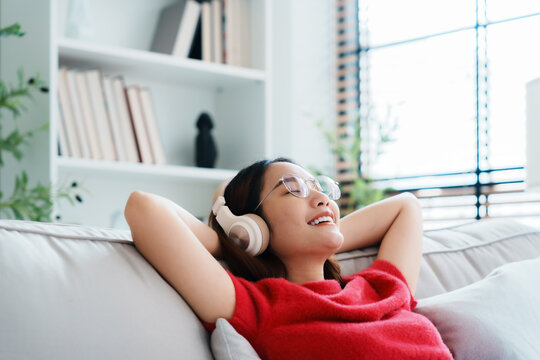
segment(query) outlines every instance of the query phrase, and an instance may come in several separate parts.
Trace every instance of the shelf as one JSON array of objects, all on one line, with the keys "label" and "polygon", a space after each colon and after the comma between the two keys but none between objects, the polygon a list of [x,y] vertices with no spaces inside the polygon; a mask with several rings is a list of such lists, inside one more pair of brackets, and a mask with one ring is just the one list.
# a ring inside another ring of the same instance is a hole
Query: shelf
[{"label": "shelf", "polygon": [[203,168],[186,166],[164,165],[151,165],[139,163],[127,163],[123,162],[73,158],[59,157],[56,159],[59,172],[82,172],[96,174],[104,174],[116,176],[129,176],[162,178],[164,177],[177,179],[192,180],[203,182],[219,182],[227,178],[235,176],[237,172],[236,170]]},{"label": "shelf", "polygon": [[242,86],[259,82],[264,82],[266,78],[265,72],[261,70],[244,68],[192,59],[178,58],[169,55],[146,51],[104,45],[65,38],[57,39],[58,51],[61,65],[76,67],[98,68],[105,72],[128,76],[148,78],[165,82],[188,84],[198,87],[223,88]]}]

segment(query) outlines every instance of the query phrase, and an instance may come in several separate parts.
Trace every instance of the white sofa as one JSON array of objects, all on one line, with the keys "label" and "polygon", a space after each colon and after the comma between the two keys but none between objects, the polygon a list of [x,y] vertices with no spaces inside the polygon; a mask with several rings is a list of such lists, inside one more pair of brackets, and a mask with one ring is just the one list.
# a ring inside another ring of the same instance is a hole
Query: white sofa
[{"label": "white sofa", "polygon": [[[0,359],[212,359],[213,355],[208,335],[187,304],[135,249],[128,231],[71,225],[42,223],[0,219]],[[438,328],[456,358],[493,359],[524,359],[538,351],[536,358],[540,359],[540,292],[535,284],[528,286],[511,278],[507,281],[505,273],[525,274],[524,282],[540,275],[540,229],[507,220],[484,220],[464,225],[425,232],[424,253],[417,293],[419,304],[416,310],[428,316]],[[374,260],[377,248],[367,248],[337,255],[345,275],[366,267]],[[494,298],[504,302],[484,316],[490,321],[499,316],[507,316],[500,321],[515,322],[514,326],[485,325],[484,320],[475,315],[472,323],[467,323],[469,315],[455,311],[473,309],[479,304],[488,309]],[[225,337],[225,342],[213,341],[215,358],[224,358],[219,349],[227,345],[227,357],[236,359],[234,344]],[[490,291],[510,295],[516,305],[510,314],[501,309],[509,296],[494,295]],[[488,339],[475,340],[471,346],[471,331],[477,333],[481,328]],[[492,334],[489,330],[512,331],[512,334]],[[520,353],[525,345],[518,342],[532,342],[526,353]],[[488,276],[495,268],[514,266],[509,271],[498,270]],[[527,316],[515,316],[521,309],[527,309]],[[530,338],[519,334],[522,324]],[[493,285],[510,283],[508,289]],[[506,340],[498,340],[500,336],[507,336]]]}]

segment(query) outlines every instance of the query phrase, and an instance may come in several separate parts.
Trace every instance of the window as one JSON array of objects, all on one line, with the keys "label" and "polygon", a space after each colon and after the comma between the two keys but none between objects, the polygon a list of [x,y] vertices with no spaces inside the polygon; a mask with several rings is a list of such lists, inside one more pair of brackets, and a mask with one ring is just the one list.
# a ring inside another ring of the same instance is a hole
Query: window
[{"label": "window", "polygon": [[[453,0],[358,0],[352,1],[338,1],[338,36],[340,23],[347,23],[344,16],[339,22],[340,9],[353,6],[356,10],[357,48],[344,47],[349,53],[338,52],[340,59],[357,53],[358,104],[362,117],[360,121],[362,145],[361,176],[372,178],[379,187],[392,187],[399,191],[413,191],[422,202],[427,226],[437,226],[496,216],[527,217],[538,220],[540,216],[540,198],[524,192],[525,136],[525,83],[540,76],[540,46],[534,36],[540,33],[540,2],[536,0]],[[395,125],[392,135],[393,141],[380,145],[377,134],[378,124]]]}]

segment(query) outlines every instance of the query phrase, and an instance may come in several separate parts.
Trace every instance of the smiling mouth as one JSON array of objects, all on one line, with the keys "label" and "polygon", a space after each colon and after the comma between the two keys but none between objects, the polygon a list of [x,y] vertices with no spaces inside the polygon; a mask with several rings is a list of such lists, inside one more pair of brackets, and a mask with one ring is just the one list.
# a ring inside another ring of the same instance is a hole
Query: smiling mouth
[{"label": "smiling mouth", "polygon": [[308,224],[312,226],[321,225],[335,224],[334,223],[333,218],[329,216],[321,216],[309,222]]}]

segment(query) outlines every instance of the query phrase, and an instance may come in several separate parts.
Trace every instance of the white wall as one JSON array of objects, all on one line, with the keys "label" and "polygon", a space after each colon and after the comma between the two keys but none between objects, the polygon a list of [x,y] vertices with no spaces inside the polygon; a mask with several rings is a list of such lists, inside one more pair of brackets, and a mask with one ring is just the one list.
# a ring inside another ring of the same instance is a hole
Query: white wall
[{"label": "white wall", "polygon": [[312,0],[274,0],[273,49],[273,101],[274,105],[273,114],[273,154],[287,156],[306,166],[315,166],[333,176],[333,157],[321,131],[314,124],[323,119],[326,129],[331,130],[334,125],[334,81],[335,67],[334,63],[335,13],[334,1]]}]

